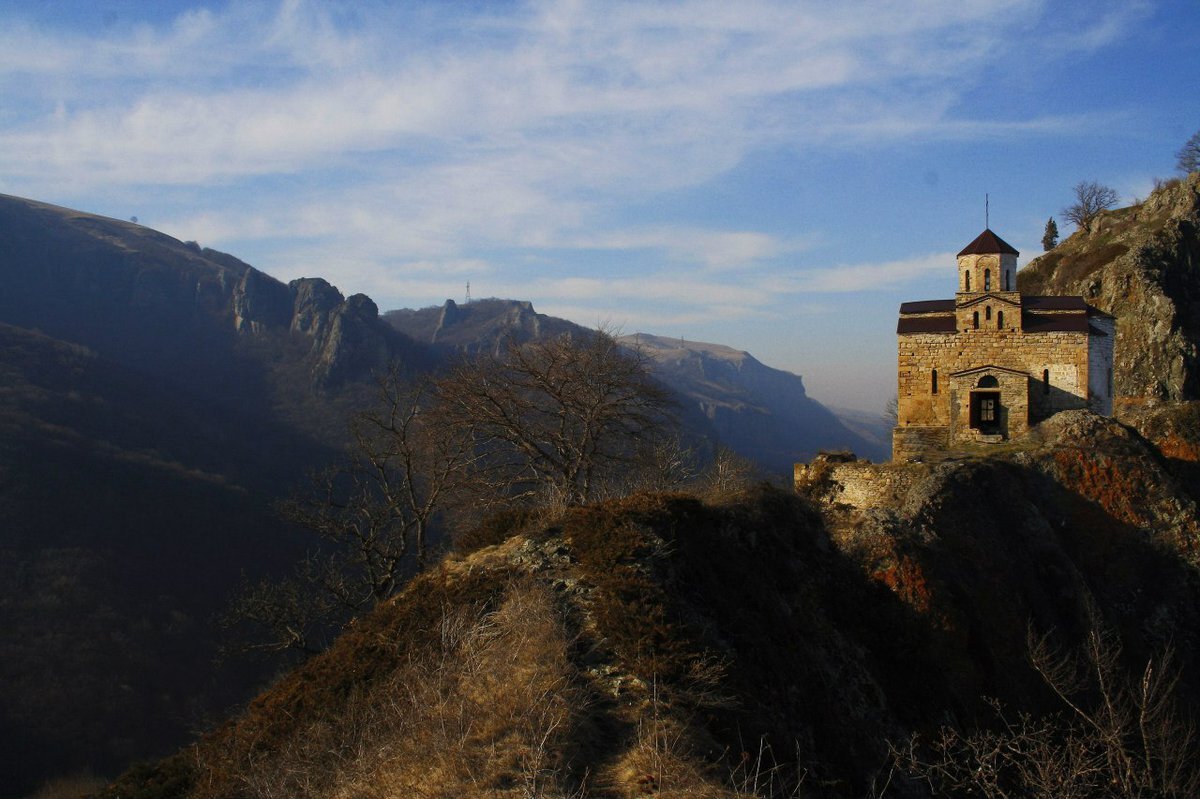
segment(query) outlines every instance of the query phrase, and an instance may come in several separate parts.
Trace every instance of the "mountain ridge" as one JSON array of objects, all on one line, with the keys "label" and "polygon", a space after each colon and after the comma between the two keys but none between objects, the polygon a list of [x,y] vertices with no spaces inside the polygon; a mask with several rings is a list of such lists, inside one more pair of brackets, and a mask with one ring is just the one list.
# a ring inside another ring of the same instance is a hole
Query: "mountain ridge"
[{"label": "mountain ridge", "polygon": [[[748,353],[725,345],[680,340],[643,333],[620,335],[618,341],[647,361],[653,375],[679,394],[687,404],[686,412],[699,416],[719,443],[779,474],[789,474],[794,461],[811,457],[822,449],[853,449],[865,457],[885,460],[890,454],[890,443],[873,440],[846,427],[835,414],[805,393],[802,377],[764,365]],[[542,336],[591,334],[587,327],[536,312],[529,301],[488,298],[461,305],[449,299],[442,306],[387,311],[382,318],[412,338],[448,352],[471,354],[498,353],[507,339],[522,343]]]}]

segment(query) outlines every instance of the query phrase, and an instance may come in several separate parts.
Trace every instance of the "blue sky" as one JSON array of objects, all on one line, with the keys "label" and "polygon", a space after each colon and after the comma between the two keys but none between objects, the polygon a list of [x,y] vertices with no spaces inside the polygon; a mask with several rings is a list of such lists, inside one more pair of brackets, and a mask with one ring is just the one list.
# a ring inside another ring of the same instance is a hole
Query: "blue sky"
[{"label": "blue sky", "polygon": [[1127,202],[1150,193],[1154,178],[1172,176],[1177,149],[1200,125],[1200,3],[1006,0],[835,2],[550,0],[546,2],[52,2],[0,2],[0,191],[128,219],[232,253],[277,277],[324,276],[346,293],[367,292],[382,308],[422,307],[471,294],[531,300],[538,310],[588,324],[728,344],[803,376],[812,395],[830,404],[878,410],[895,391],[895,315],[900,301],[952,296],[956,252],[984,228],[984,193],[991,197],[991,227],[1029,258],[1037,255],[1044,222],[1070,201],[1072,185],[1085,178],[1113,185]]}]

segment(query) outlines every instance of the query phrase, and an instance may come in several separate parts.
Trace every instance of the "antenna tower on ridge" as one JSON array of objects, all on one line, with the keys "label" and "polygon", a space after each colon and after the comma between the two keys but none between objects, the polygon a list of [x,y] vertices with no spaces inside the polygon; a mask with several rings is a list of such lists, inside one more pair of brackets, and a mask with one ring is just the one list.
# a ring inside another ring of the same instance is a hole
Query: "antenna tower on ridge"
[{"label": "antenna tower on ridge", "polygon": [[470,305],[471,299],[470,283],[469,280],[466,284],[466,288],[465,303]]}]

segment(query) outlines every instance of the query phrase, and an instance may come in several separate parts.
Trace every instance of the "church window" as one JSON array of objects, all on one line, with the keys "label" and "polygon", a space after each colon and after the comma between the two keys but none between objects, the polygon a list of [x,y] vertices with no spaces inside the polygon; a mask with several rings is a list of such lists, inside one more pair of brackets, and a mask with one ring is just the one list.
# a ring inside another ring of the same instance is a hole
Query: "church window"
[{"label": "church window", "polygon": [[1009,270],[1003,270],[1003,291],[1010,291],[1010,274]]},{"label": "church window", "polygon": [[1003,311],[997,311],[997,329],[1004,330]]},{"label": "church window", "polygon": [[933,369],[931,375],[931,394],[938,394],[938,374],[936,369]]},{"label": "church window", "polygon": [[990,306],[986,306],[985,311],[985,319],[990,322],[992,315],[992,310]]},{"label": "church window", "polygon": [[965,291],[971,291],[971,277],[970,272],[964,272],[965,280]]},{"label": "church window", "polygon": [[1043,393],[1048,396],[1050,392],[1050,378],[1048,369],[1043,369]]},{"label": "church window", "polygon": [[973,325],[974,329],[979,329],[979,314],[977,310],[973,314]]},{"label": "church window", "polygon": [[991,291],[991,274],[990,269],[985,269],[984,276],[984,291]]}]

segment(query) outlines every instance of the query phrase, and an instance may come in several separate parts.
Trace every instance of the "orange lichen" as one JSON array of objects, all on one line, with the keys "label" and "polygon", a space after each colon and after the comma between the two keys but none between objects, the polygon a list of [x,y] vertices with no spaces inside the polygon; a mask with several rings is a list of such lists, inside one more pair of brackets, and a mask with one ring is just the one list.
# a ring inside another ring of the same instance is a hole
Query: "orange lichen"
[{"label": "orange lichen", "polygon": [[884,584],[912,608],[921,613],[928,613],[932,606],[932,594],[921,564],[912,557],[905,555],[900,555],[876,567],[871,573],[871,579]]}]

